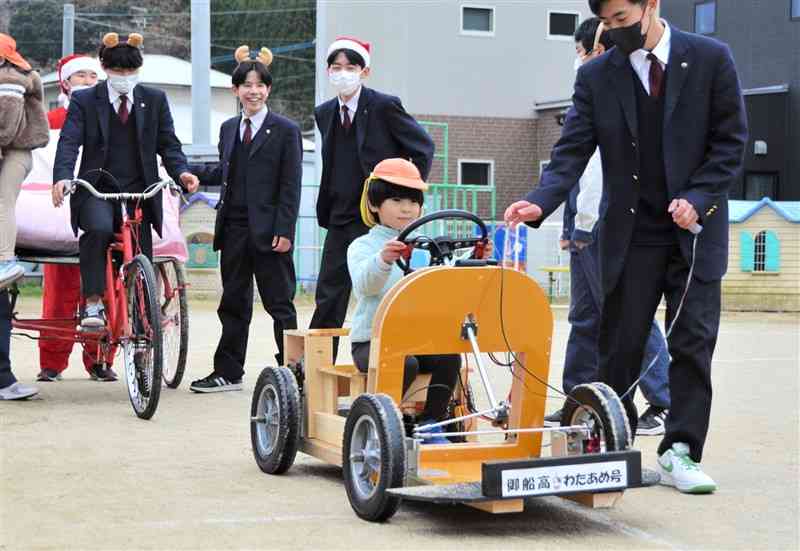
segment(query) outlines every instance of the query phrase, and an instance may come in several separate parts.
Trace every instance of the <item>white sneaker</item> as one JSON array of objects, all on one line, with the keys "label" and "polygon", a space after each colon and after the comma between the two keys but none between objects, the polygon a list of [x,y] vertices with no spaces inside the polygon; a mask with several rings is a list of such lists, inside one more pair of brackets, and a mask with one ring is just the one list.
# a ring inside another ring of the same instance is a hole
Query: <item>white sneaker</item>
[{"label": "white sneaker", "polygon": [[684,443],[674,443],[672,447],[658,458],[659,471],[661,476],[661,484],[675,487],[683,493],[698,494],[712,493],[717,490],[717,485],[711,478],[702,471],[699,464],[694,462],[689,455],[689,446]]},{"label": "white sneaker", "polygon": [[17,382],[0,389],[0,400],[21,400],[29,398],[38,394],[39,389],[36,387]]},{"label": "white sneaker", "polygon": [[0,261],[0,290],[10,285],[21,278],[25,275],[25,271],[24,267],[13,260]]}]

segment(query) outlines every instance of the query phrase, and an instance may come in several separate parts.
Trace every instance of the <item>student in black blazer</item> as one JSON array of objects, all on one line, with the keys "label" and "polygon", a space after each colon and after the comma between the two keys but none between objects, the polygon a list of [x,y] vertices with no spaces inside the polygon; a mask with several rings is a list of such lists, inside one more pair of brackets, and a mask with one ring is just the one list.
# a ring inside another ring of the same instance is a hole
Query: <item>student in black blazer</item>
[{"label": "student in black blazer", "polygon": [[429,135],[404,109],[399,98],[367,88],[362,81],[370,75],[370,45],[350,37],[339,37],[328,49],[327,66],[330,81],[338,95],[315,108],[315,120],[322,136],[322,152],[323,168],[316,208],[319,225],[328,230],[324,244],[316,293],[316,308],[310,324],[311,328],[340,328],[344,321],[351,290],[351,284],[346,263],[346,251],[351,242],[368,231],[361,219],[359,204],[364,181],[376,164],[387,158],[403,158],[415,163],[425,181],[430,171],[435,146]]},{"label": "student in black blazer", "polygon": [[[65,187],[74,176],[74,169],[81,147],[82,155],[78,176],[107,192],[120,191],[102,171],[110,173],[125,192],[139,192],[159,180],[157,158],[159,154],[169,175],[192,193],[199,185],[197,177],[190,173],[179,141],[175,135],[173,121],[165,93],[138,83],[140,69],[143,63],[141,51],[142,37],[133,33],[124,42],[114,33],[109,33],[104,38],[98,54],[101,64],[109,79],[89,89],[76,92],[71,98],[68,113],[60,135],[55,158],[53,178],[53,201],[56,206],[62,205]],[[80,187],[70,200],[72,226],[76,234],[80,227],[84,232],[80,239],[80,264],[82,292],[86,300],[86,309],[82,318],[82,325],[87,328],[103,327],[105,320],[102,298],[105,288],[105,251],[121,221],[121,216],[115,204],[92,197],[86,190]],[[162,220],[162,202],[160,194],[144,204],[144,220],[141,230],[142,249],[149,257],[152,253],[151,225],[160,236]]]},{"label": "student in black blazer", "polygon": [[[599,340],[600,378],[622,396],[637,378],[651,321],[663,295],[667,303],[667,326],[671,325],[682,297],[693,259],[695,272],[668,344],[672,361],[669,371],[672,405],[666,421],[666,432],[658,450],[662,481],[690,494],[714,491],[717,485],[699,467],[709,423],[711,394],[710,366],[720,322],[720,281],[727,268],[728,240],[727,191],[740,172],[747,135],[745,110],[737,72],[728,47],[712,39],[680,31],[655,16],[658,0],[590,0],[590,8],[605,22],[616,48],[579,68],[573,99],[573,106],[538,187],[523,200],[509,206],[504,216],[509,223],[529,222],[536,226],[557,208],[577,182],[596,146],[601,150],[604,186],[598,225],[599,252],[604,300]],[[631,392],[624,400],[634,433],[637,420]],[[693,255],[692,225],[703,226]]]},{"label": "student in black blazer", "polygon": [[191,390],[204,393],[241,389],[253,304],[253,279],[254,275],[263,305],[273,319],[274,335],[278,349],[277,364],[283,365],[283,330],[297,328],[296,313],[293,303],[296,281],[292,250],[300,199],[302,166],[302,141],[299,127],[296,123],[270,110],[265,104],[273,83],[269,68],[273,55],[264,47],[255,60],[250,60],[248,47],[238,48],[235,55],[239,63],[232,76],[233,90],[243,107],[242,114],[226,121],[221,127],[219,143],[220,161],[216,166],[197,169],[202,184],[222,186],[215,225],[214,250],[221,250],[221,271],[223,292],[218,311],[223,331],[214,358],[213,370],[210,375],[191,384]]}]

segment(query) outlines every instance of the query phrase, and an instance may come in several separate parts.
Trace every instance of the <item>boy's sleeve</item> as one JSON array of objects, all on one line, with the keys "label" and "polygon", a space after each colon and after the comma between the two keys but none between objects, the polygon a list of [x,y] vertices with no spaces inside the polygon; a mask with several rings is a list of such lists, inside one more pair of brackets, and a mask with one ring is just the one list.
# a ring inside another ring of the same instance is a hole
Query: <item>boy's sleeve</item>
[{"label": "boy's sleeve", "polygon": [[182,151],[182,147],[180,142],[175,134],[173,121],[167,100],[165,95],[162,95],[159,108],[159,126],[157,136],[157,151],[160,156],[169,175],[177,183],[179,183],[179,178],[182,173],[189,171],[186,158]]},{"label": "boy's sleeve", "polygon": [[379,295],[391,275],[392,265],[384,262],[380,256],[380,251],[376,251],[366,243],[356,240],[348,247],[347,256],[347,262],[354,291],[358,294],[365,296]]},{"label": "boy's sleeve", "polygon": [[221,185],[224,144],[223,133],[224,135],[224,125],[220,127],[220,133],[218,145],[219,158],[219,162],[215,163],[201,164],[195,164],[189,165],[189,171],[197,176],[202,185],[211,186],[219,186]]},{"label": "boy's sleeve", "polygon": [[83,144],[84,128],[85,122],[83,108],[78,100],[69,101],[69,106],[64,125],[61,129],[54,162],[53,175],[53,184],[63,180],[70,180],[74,178],[75,172],[75,165],[79,154],[80,148]]},{"label": "boy's sleeve", "polygon": [[685,198],[695,208],[701,223],[707,214],[714,211],[710,208],[720,201],[724,201],[731,184],[735,181],[741,170],[748,133],[745,107],[741,87],[733,58],[728,47],[724,45],[719,61],[716,65],[711,99],[709,103],[711,131],[709,135],[705,160],[690,177],[685,189],[679,196]]},{"label": "boy's sleeve", "polygon": [[419,169],[423,180],[427,180],[431,168],[435,147],[431,137],[414,118],[405,111],[399,98],[392,97],[386,108],[386,118],[391,135],[400,146],[404,157],[408,157]]},{"label": "boy's sleeve", "polygon": [[274,234],[294,242],[296,221],[298,217],[301,192],[302,166],[302,140],[299,127],[292,125],[288,132],[287,138],[283,148],[279,179],[278,211],[276,219]]}]

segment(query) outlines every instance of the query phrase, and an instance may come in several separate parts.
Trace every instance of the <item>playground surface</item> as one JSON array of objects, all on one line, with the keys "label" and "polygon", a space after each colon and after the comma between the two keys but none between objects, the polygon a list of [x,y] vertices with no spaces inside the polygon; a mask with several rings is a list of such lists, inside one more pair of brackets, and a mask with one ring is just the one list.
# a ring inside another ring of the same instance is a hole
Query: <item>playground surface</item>
[{"label": "playground surface", "polygon": [[[41,398],[24,403],[0,402],[0,549],[246,549],[256,548],[335,549],[490,549],[798,549],[798,376],[800,372],[800,317],[787,314],[724,314],[713,367],[714,397],[710,434],[702,466],[720,484],[718,493],[708,496],[687,496],[665,486],[627,491],[615,510],[591,510],[556,497],[530,499],[523,513],[493,515],[463,506],[437,506],[403,502],[397,515],[384,525],[359,521],[348,504],[339,469],[299,453],[294,467],[284,476],[267,476],[258,469],[252,457],[248,422],[251,393],[260,370],[273,356],[271,319],[258,308],[252,325],[244,391],[195,396],[188,389],[189,381],[209,374],[219,329],[214,304],[194,301],[191,306],[190,355],[185,379],[178,390],[163,389],[158,412],[150,422],[134,417],[123,384],[90,382],[75,351],[62,382],[40,384]],[[11,344],[15,373],[23,381],[33,381],[38,370],[38,349],[33,341],[16,337]],[[550,383],[560,389],[562,359],[569,328],[564,309],[556,309]],[[636,441],[646,466],[654,466],[659,437],[639,437]],[[312,310],[304,304],[299,310],[301,328],[307,325]],[[548,413],[560,407],[559,400],[549,399]],[[38,308],[37,299],[27,299],[24,308]]]}]

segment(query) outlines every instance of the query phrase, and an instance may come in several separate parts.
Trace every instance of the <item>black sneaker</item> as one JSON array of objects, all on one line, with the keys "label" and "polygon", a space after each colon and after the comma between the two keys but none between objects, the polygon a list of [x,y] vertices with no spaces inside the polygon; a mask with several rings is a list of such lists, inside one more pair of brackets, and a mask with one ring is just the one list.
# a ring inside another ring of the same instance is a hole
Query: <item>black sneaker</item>
[{"label": "black sneaker", "polygon": [[118,377],[111,367],[107,367],[102,364],[95,364],[90,368],[89,373],[92,380],[103,382],[113,382],[118,380]]},{"label": "black sneaker", "polygon": [[219,375],[213,373],[202,379],[197,380],[191,383],[190,390],[200,393],[206,393],[232,391],[242,390],[242,384],[241,379],[231,380]]},{"label": "black sneaker", "polygon": [[650,405],[638,420],[638,424],[636,432],[637,435],[659,435],[665,433],[665,420],[668,410],[660,407]]},{"label": "black sneaker", "polygon": [[60,373],[54,370],[48,369],[41,369],[38,375],[36,380],[40,382],[52,382],[57,381],[63,379]]},{"label": "black sneaker", "polygon": [[549,427],[556,427],[561,426],[562,410],[560,409],[555,412],[549,415],[545,416],[544,421],[544,426]]}]

